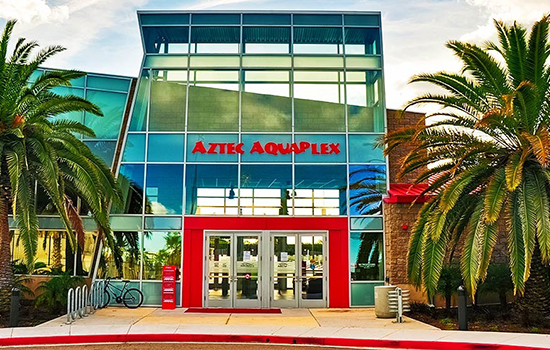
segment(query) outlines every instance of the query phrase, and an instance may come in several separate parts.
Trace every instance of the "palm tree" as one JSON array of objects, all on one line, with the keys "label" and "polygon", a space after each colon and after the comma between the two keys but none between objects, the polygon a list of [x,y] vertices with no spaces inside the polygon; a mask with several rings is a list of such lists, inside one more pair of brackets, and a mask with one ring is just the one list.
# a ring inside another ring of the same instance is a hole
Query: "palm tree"
[{"label": "palm tree", "polygon": [[543,314],[550,315],[550,294],[544,266],[550,263],[550,68],[548,62],[550,47],[548,40],[549,16],[544,16],[530,31],[518,24],[508,25],[495,21],[499,43],[490,42],[482,46],[450,40],[447,45],[462,62],[463,67],[460,73],[441,72],[415,75],[410,81],[431,83],[445,92],[439,93],[426,93],[411,100],[404,109],[421,104],[439,105],[441,110],[425,117],[435,117],[429,125],[418,125],[395,131],[385,136],[386,154],[404,144],[414,148],[403,160],[402,174],[418,171],[415,183],[428,182],[427,192],[433,193],[433,199],[423,206],[411,238],[408,257],[408,275],[411,282],[425,287],[430,297],[434,296],[446,256],[462,241],[461,270],[464,281],[471,296],[475,295],[478,286],[486,277],[488,267],[498,234],[497,222],[506,221],[509,260],[515,293],[522,297],[518,303],[520,309],[531,314],[540,310]]},{"label": "palm tree", "polygon": [[12,214],[23,245],[28,271],[32,271],[38,242],[38,221],[35,209],[34,184],[38,184],[52,201],[66,229],[66,236],[73,251],[83,239],[84,229],[79,215],[69,194],[76,193],[87,206],[100,231],[106,234],[108,241],[112,244],[108,213],[109,201],[113,200],[117,203],[121,201],[120,191],[108,167],[92,153],[89,149],[74,133],[95,136],[92,130],[75,121],[54,119],[55,115],[76,111],[82,111],[101,116],[99,108],[86,100],[72,95],[60,96],[50,90],[57,86],[70,86],[70,81],[86,74],[78,71],[55,71],[47,72],[35,80],[33,84],[28,83],[32,73],[50,57],[64,50],[61,46],[46,47],[31,57],[38,44],[21,38],[17,41],[12,56],[7,58],[8,44],[16,21],[8,21],[5,26],[0,42],[0,308],[4,303],[13,282],[13,273],[11,268],[10,237],[8,215]]}]

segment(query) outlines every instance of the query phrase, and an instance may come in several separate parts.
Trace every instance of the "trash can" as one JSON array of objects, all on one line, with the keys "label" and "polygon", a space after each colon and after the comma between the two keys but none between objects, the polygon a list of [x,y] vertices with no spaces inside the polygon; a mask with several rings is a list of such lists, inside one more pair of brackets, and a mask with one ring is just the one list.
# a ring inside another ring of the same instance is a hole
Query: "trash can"
[{"label": "trash can", "polygon": [[392,318],[396,316],[395,312],[389,312],[388,292],[396,290],[396,286],[387,285],[389,286],[377,286],[374,288],[375,306],[375,313],[376,317],[381,318]]}]

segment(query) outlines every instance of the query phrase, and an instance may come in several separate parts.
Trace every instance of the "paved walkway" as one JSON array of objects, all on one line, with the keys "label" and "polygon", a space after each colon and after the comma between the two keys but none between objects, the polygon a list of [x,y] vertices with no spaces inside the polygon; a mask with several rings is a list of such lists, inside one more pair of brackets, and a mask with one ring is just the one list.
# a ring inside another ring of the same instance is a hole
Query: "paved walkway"
[{"label": "paved walkway", "polygon": [[443,331],[407,317],[404,324],[395,324],[392,319],[379,319],[375,318],[373,309],[283,309],[281,314],[218,314],[184,313],[184,309],[166,310],[155,308],[142,308],[135,310],[120,308],[107,308],[82,319],[78,319],[71,325],[66,325],[63,318],[56,319],[36,327],[0,329],[0,342],[5,338],[44,337],[54,336],[69,339],[73,336],[98,335],[108,335],[119,336],[120,341],[132,339],[144,334],[158,334],[162,341],[162,335],[169,339],[179,339],[177,335],[198,336],[200,341],[200,335],[209,336],[216,341],[215,335],[236,336],[232,339],[242,339],[247,336],[291,337],[312,339],[316,338],[321,339],[329,346],[329,340],[341,339],[387,341],[372,344],[392,344],[392,347],[399,347],[398,343],[410,341],[409,346],[416,344],[420,341],[434,344],[444,342],[449,345],[455,344],[499,344],[505,346],[517,346],[541,348],[550,348],[550,335],[539,335],[515,333]]}]

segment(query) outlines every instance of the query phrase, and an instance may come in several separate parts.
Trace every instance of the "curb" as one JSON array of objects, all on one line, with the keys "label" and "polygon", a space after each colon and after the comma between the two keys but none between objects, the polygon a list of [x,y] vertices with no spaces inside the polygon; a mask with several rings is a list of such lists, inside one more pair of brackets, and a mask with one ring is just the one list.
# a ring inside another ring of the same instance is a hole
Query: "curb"
[{"label": "curb", "polygon": [[186,334],[112,334],[108,335],[76,335],[4,338],[0,339],[0,346],[26,346],[80,344],[107,343],[160,343],[164,342],[177,343],[245,343],[295,345],[313,345],[341,347],[388,348],[392,349],[445,350],[540,350],[549,348],[494,344],[435,341],[365,339],[305,337],[254,335]]}]

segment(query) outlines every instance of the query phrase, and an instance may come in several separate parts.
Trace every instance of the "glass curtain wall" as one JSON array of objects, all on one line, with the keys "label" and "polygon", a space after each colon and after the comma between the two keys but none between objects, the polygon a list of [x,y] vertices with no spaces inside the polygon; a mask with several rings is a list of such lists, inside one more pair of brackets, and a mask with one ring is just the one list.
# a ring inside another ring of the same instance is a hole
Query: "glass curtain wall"
[{"label": "glass curtain wall", "polygon": [[[377,138],[384,134],[385,124],[380,24],[379,13],[350,14],[232,13],[165,13],[143,12],[139,13],[145,56],[118,178],[125,186],[126,206],[112,217],[122,227],[132,227],[141,232],[156,230],[180,233],[184,215],[279,216],[349,216],[351,235],[382,237],[381,195],[386,191],[386,163],[381,150],[372,148]],[[368,272],[353,273],[353,283],[359,285],[383,281],[383,271],[369,267]],[[146,272],[147,259],[143,254],[141,284],[157,283],[161,276]],[[374,262],[370,252],[352,255],[359,264]],[[383,266],[383,255],[375,255],[379,266]]]}]

